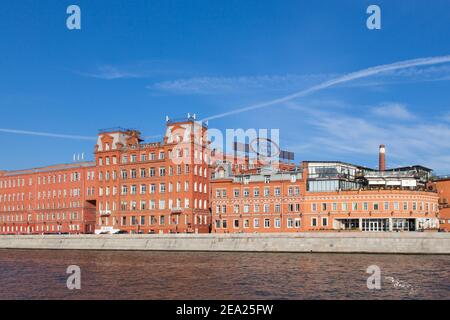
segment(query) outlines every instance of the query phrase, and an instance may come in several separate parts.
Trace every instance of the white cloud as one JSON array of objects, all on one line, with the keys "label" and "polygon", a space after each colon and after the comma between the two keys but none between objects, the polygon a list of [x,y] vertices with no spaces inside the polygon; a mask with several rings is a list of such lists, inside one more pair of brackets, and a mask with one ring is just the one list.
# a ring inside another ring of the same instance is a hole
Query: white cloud
[{"label": "white cloud", "polygon": [[447,122],[450,122],[450,112],[449,112],[443,116],[442,119]]},{"label": "white cloud", "polygon": [[118,67],[107,65],[103,65],[105,66],[100,66],[98,67],[94,70],[90,72],[77,72],[79,75],[106,80],[112,80],[128,78],[138,78],[143,76],[140,74],[119,69]]},{"label": "white cloud", "polygon": [[95,140],[98,138],[93,136],[92,137],[88,136],[73,135],[56,133],[42,132],[31,131],[12,129],[0,128],[0,132],[2,133],[15,134],[23,135],[36,136],[46,137],[57,138],[65,139],[82,140]]},{"label": "white cloud", "polygon": [[77,75],[105,80],[129,79],[136,78],[149,78],[156,75],[181,75],[183,67],[181,68],[176,61],[156,60],[147,60],[143,61],[139,61],[132,63],[116,65],[108,64],[98,65],[90,70],[88,71],[74,71]]},{"label": "white cloud", "polygon": [[330,156],[336,156],[339,160],[343,157],[352,158],[359,156],[372,156],[376,158],[379,144],[387,144],[388,163],[391,166],[420,164],[431,168],[442,174],[450,172],[450,127],[447,123],[441,122],[402,123],[401,121],[394,123],[368,117],[350,115],[339,112],[324,111],[290,103],[289,109],[300,111],[305,118],[305,125],[311,126],[310,136],[304,138],[310,141],[309,152],[319,154],[326,154]]},{"label": "white cloud", "polygon": [[390,119],[409,120],[415,119],[415,117],[407,108],[405,104],[397,103],[384,103],[380,105],[371,109],[371,112],[375,115],[379,117],[388,118]]},{"label": "white cloud", "polygon": [[426,67],[450,62],[450,55],[445,56],[429,57],[424,58],[408,60],[373,67],[346,74],[307,88],[289,95],[241,108],[236,109],[223,113],[211,116],[204,120],[211,120],[225,117],[267,107],[284,103],[294,100],[301,97],[305,97],[323,90],[341,85],[350,83],[356,80],[364,79],[386,73],[387,72],[399,71],[405,69],[420,67]]},{"label": "white cloud", "polygon": [[203,95],[212,94],[218,94],[254,90],[266,90],[289,89],[295,90],[305,85],[317,83],[339,77],[341,77],[338,82],[333,81],[332,86],[336,85],[352,87],[375,87],[392,84],[450,80],[450,65],[441,65],[437,66],[429,64],[449,62],[450,57],[437,57],[412,60],[367,69],[362,72],[358,72],[347,75],[337,74],[297,74],[275,75],[223,77],[215,76],[194,77],[158,82],[147,87],[148,89],[175,94],[199,94]]},{"label": "white cloud", "polygon": [[233,93],[234,92],[250,91],[298,89],[299,86],[311,85],[311,83],[323,81],[335,75],[316,74],[314,75],[294,75],[288,74],[286,75],[273,75],[251,76],[223,77],[196,77],[159,82],[148,86],[147,88],[152,90],[161,91],[174,94],[199,94],[203,95]]}]

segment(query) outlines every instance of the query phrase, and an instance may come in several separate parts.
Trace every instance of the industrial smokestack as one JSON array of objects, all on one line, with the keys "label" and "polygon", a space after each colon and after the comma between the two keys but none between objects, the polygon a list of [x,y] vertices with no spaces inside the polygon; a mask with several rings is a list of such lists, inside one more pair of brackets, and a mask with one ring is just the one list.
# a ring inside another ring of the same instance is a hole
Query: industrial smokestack
[{"label": "industrial smokestack", "polygon": [[385,145],[380,145],[379,152],[379,171],[385,171],[386,169],[386,150]]}]

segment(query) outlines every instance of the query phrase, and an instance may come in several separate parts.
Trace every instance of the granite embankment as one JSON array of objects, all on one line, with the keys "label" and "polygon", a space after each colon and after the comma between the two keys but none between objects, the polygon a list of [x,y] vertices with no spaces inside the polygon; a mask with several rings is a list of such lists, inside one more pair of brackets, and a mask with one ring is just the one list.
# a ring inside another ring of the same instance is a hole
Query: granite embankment
[{"label": "granite embankment", "polygon": [[176,235],[58,235],[32,236],[0,236],[0,249],[83,250],[126,250],[149,251],[205,251],[228,252],[287,252],[310,253],[371,253],[404,254],[450,254],[450,233],[298,233],[294,234],[264,234],[188,235],[184,234]]}]

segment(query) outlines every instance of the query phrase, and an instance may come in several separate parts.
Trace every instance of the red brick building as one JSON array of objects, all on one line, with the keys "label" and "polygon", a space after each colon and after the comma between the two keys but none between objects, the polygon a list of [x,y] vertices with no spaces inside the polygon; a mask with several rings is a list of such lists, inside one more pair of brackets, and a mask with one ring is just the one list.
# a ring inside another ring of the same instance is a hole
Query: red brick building
[{"label": "red brick building", "polygon": [[450,179],[438,179],[430,186],[431,170],[421,166],[386,169],[385,146],[380,147],[379,169],[373,169],[337,161],[306,161],[301,164],[270,162],[239,156],[226,157],[217,150],[211,152],[207,125],[188,115],[186,119],[174,120],[167,118],[164,138],[159,142],[146,143],[138,130],[116,128],[100,131],[95,148],[95,161],[53,166],[19,171],[0,171],[0,234],[115,233],[231,233],[329,231],[336,230],[380,232],[385,231],[413,231],[438,230],[440,221],[442,229],[449,231],[450,216],[448,202],[450,198]]},{"label": "red brick building", "polygon": [[437,230],[439,226],[438,216],[439,210],[437,193],[427,190],[426,185],[432,171],[421,166],[407,167],[381,171],[345,163],[316,161],[318,162],[305,162],[299,167],[288,169],[259,168],[245,173],[233,173],[232,168],[233,164],[225,162],[217,164],[211,183],[212,194],[211,199],[213,222],[213,233],[239,233],[254,232],[261,233],[347,230],[375,232],[390,231],[408,231]]},{"label": "red brick building", "polygon": [[163,142],[151,143],[144,143],[139,132],[135,130],[114,129],[102,131],[99,136],[95,152],[98,175],[97,215],[97,233],[123,231],[134,233],[210,233],[211,222],[209,208],[209,156],[206,124],[195,121],[195,116],[176,121],[167,119],[167,127]]},{"label": "red brick building", "polygon": [[96,210],[95,203],[95,162],[79,163],[38,168],[28,170],[5,172],[0,172],[0,234],[31,234],[64,233],[76,234],[81,233],[93,233],[95,229],[95,214]]},{"label": "red brick building", "polygon": [[432,188],[437,191],[439,197],[440,213],[440,229],[443,231],[450,232],[450,177],[442,177],[434,179],[432,183]]},{"label": "red brick building", "polygon": [[276,170],[269,167],[249,170],[245,173],[232,174],[232,164],[224,162],[217,165],[214,176],[211,181],[211,204],[213,220],[213,233],[278,232],[297,232],[301,230],[302,210],[302,196],[305,190],[301,171],[296,168],[289,170]]}]

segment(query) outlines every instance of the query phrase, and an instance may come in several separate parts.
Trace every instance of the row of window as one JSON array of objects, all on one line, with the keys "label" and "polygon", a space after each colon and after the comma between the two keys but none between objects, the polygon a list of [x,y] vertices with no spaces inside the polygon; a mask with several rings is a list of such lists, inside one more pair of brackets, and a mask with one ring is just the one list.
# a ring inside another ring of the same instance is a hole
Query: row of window
[{"label": "row of window", "polygon": [[[170,225],[180,225],[180,215],[160,215],[158,216],[152,215],[148,217],[144,216],[131,216],[127,217],[123,215],[120,220],[120,226],[124,227],[129,226],[139,226],[143,227],[147,225],[149,226],[153,226],[157,225],[161,226]],[[208,217],[205,215],[194,215],[194,223],[198,225],[208,225]],[[99,224],[100,226],[104,225],[109,226],[110,222],[108,217],[104,218],[99,218]],[[112,218],[112,226],[116,226],[119,222],[114,218]],[[188,217],[186,214],[184,217],[184,224],[187,225],[188,223]]]},{"label": "row of window", "polygon": [[[127,202],[128,201],[121,201],[120,206],[120,211],[134,211],[139,210],[143,211],[148,210],[183,209],[181,208],[190,209],[190,201],[187,197],[183,202],[182,199],[169,199],[166,203],[166,200],[161,200],[157,201],[153,200],[149,200],[148,202],[144,200]],[[105,202],[105,204],[99,202],[99,211],[117,211],[117,203],[112,201],[112,207],[109,202]],[[194,209],[208,209],[208,204],[207,200],[202,200],[194,199]]]},{"label": "row of window", "polygon": [[[100,157],[98,158],[98,162],[99,166],[108,165],[112,164],[117,166],[118,162],[116,156],[108,157],[109,156],[105,157],[106,158]],[[121,164],[133,163],[137,162],[138,157],[137,154],[130,154],[132,155],[123,154],[121,160]],[[160,151],[158,154],[158,159],[156,153],[152,152],[148,154],[148,159],[151,161],[159,160],[163,160],[165,159],[165,155],[164,151]],[[144,153],[140,155],[140,161],[145,162],[143,161],[147,161],[147,154]],[[110,145],[107,143],[105,146],[105,150],[108,151],[110,150]]]},{"label": "row of window", "polygon": [[[241,222],[243,228],[249,228],[251,227],[255,229],[260,228],[261,218],[254,218],[253,220],[249,219],[243,219],[243,221],[234,218],[232,227],[235,229],[239,229],[241,226]],[[277,228],[281,228],[282,225],[281,218],[266,218],[262,220],[263,222],[263,226],[266,230],[272,227]],[[301,228],[301,218],[286,218],[286,228]],[[221,220],[215,220],[215,225],[216,229],[228,229],[228,219],[223,219]],[[319,218],[313,216],[310,221],[312,227],[319,227]],[[322,217],[320,222],[322,227],[328,227],[328,217]],[[254,223],[250,226],[251,221]]]},{"label": "row of window", "polygon": [[[66,183],[68,178],[68,174],[59,174],[61,175],[38,176],[37,181],[38,185],[43,185],[61,183]],[[12,188],[19,187],[25,187],[25,178],[16,178],[18,179],[0,180],[0,189]],[[70,182],[75,182],[80,181],[82,175],[78,172],[74,172],[69,174]],[[28,186],[33,186],[33,178],[29,177],[28,180]]]},{"label": "row of window", "polygon": [[429,212],[430,210],[434,211],[438,211],[438,204],[432,204],[428,202],[416,202],[418,201],[410,202],[390,202],[386,201],[381,203],[377,202],[361,202],[341,203],[340,206],[336,203],[319,203],[321,204],[313,203],[311,205],[311,211],[313,212],[322,211],[320,212],[335,211],[335,212],[340,210],[344,212],[353,211],[367,211],[371,210],[374,211],[378,211],[382,210],[387,211],[391,210],[400,211],[400,210],[407,211],[411,210],[414,211],[425,211]]},{"label": "row of window", "polygon": [[[288,196],[300,196],[300,187],[296,186],[291,186],[287,188],[288,192]],[[227,198],[227,189],[216,189],[215,194],[216,198]],[[263,187],[263,196],[266,197],[271,196],[271,187]],[[253,194],[252,192],[253,197],[260,197],[261,193],[261,189],[257,187],[253,189]],[[273,194],[276,196],[281,196],[281,187],[274,187]],[[233,194],[234,198],[239,198],[241,195],[241,189],[234,189]],[[250,189],[246,187],[243,191],[243,197],[250,197]]]},{"label": "row of window", "polygon": [[[78,220],[80,216],[79,213],[75,212],[68,213],[62,212],[64,213],[48,213],[44,214],[44,213],[35,215],[35,221],[37,222],[42,221],[40,222],[51,221],[57,221],[69,219],[72,220]],[[0,222],[25,222],[25,219],[24,215],[0,215]],[[33,215],[29,214],[26,216],[27,222],[33,221]]]},{"label": "row of window", "polygon": [[[69,189],[69,194],[68,194],[66,189],[62,190],[56,190],[44,192],[38,192],[37,196],[38,200],[42,199],[61,198],[65,198],[69,195],[70,197],[78,197],[81,195],[81,191],[79,188]],[[17,193],[12,194],[0,194],[0,202],[6,202],[25,201],[25,193]],[[32,200],[34,195],[30,192],[28,194],[28,200]]]},{"label": "row of window", "polygon": [[[253,206],[253,213],[260,213],[261,211],[265,213],[270,213],[272,210],[272,205],[268,204],[259,205],[258,203]],[[288,208],[288,212],[300,212],[300,203],[291,203],[287,205]],[[216,205],[215,212],[217,214],[227,214],[227,205]],[[273,212],[277,213],[281,213],[281,204],[273,204]],[[237,205],[233,205],[233,213],[238,215],[241,211],[241,206],[236,204]],[[243,213],[250,213],[251,206],[247,204],[242,205]]]},{"label": "row of window", "polygon": [[[165,184],[167,183],[160,183],[157,190],[157,184],[150,184],[148,190],[150,194],[155,194],[159,189],[159,193],[163,194],[168,191],[170,193],[174,192],[174,187],[173,183]],[[132,185],[130,186],[126,185],[122,185],[121,191],[121,195],[136,195],[138,192],[138,185]],[[207,194],[208,192],[207,185],[205,184],[194,182],[194,192],[202,193]],[[147,185],[142,183],[139,187],[139,193],[143,195],[147,193]],[[189,192],[189,182],[186,181],[184,185],[184,192]],[[176,185],[176,191],[177,193],[181,192],[181,183],[178,182]],[[105,194],[108,196],[110,193],[110,187],[105,187]],[[117,194],[117,188],[113,186],[112,190],[112,194],[115,195]],[[103,188],[99,188],[99,196],[103,196]]]},{"label": "row of window", "polygon": [[[3,226],[1,230],[2,230],[2,233],[17,232],[29,233],[32,232],[62,232],[63,230],[61,225],[47,225],[45,226],[28,227],[20,226]],[[69,225],[69,230],[72,231],[80,231],[80,225],[78,224],[71,224],[73,225]]]},{"label": "row of window", "polygon": [[[35,227],[34,226],[28,227],[20,226],[5,226],[1,227],[2,233],[19,232],[25,233],[42,232],[62,232],[63,230],[61,225],[49,225],[43,226],[45,225],[39,226],[39,225]],[[69,230],[72,231],[80,231],[80,225],[78,224],[72,224],[70,225],[69,226]]]},{"label": "row of window", "polygon": [[[166,177],[167,173],[166,167],[160,167],[158,168],[152,167],[147,169],[145,168],[125,170],[125,169],[121,170],[121,179],[125,180],[129,178],[132,179],[138,179],[138,172],[140,178],[155,177]],[[111,180],[117,180],[117,171],[106,171],[104,174],[101,170],[99,173],[99,181],[103,181],[104,178],[106,182],[107,181]],[[207,168],[202,168],[194,165],[194,175],[207,178]],[[168,176],[174,176],[174,167],[170,166],[168,172]],[[182,166],[178,164],[176,174],[179,175],[183,174],[182,171]],[[185,164],[184,174],[190,174],[190,166]]]},{"label": "row of window", "polygon": [[[150,161],[154,161],[158,160],[161,161],[166,159],[166,155],[164,151],[160,151],[157,153],[153,152],[147,153],[135,154],[123,154],[121,157],[121,163],[124,164],[130,163],[134,163],[138,162],[138,158],[142,162]],[[173,152],[172,150],[168,152],[169,159],[180,158],[189,158],[190,154],[189,148],[182,149],[177,149]],[[98,161],[99,166],[108,165],[112,164],[117,166],[118,162],[116,156],[112,156],[111,158],[107,156],[104,158],[99,156]],[[195,150],[194,153],[194,158],[203,161],[208,162],[208,157],[206,153],[203,154],[202,152]],[[106,151],[110,151],[109,145],[110,144],[106,144]]]},{"label": "row of window", "polygon": [[[261,218],[254,218],[253,220],[249,219],[243,219],[243,221],[235,218],[232,222],[232,226],[234,229],[238,229],[242,227],[247,228],[253,227],[251,228],[257,229],[261,227]],[[262,219],[262,223],[263,223],[262,227],[266,229],[273,227],[276,228],[281,228],[282,226],[281,218],[269,219],[271,218]],[[301,228],[301,218],[287,218],[286,221],[286,228],[294,228],[298,229]],[[229,228],[227,219],[223,219],[221,220],[215,220],[215,229],[227,229]]]},{"label": "row of window", "polygon": [[[74,201],[67,204],[66,202],[60,203],[62,202],[57,202],[37,203],[35,210],[42,210],[46,209],[48,210],[53,209],[80,208],[82,204],[78,201]],[[24,203],[20,205],[14,206],[3,206],[2,210],[3,212],[7,212],[24,211],[25,209]],[[27,210],[34,210],[33,206],[29,203]]]}]

